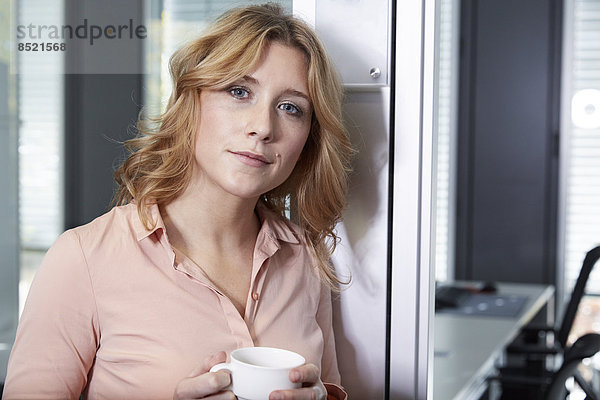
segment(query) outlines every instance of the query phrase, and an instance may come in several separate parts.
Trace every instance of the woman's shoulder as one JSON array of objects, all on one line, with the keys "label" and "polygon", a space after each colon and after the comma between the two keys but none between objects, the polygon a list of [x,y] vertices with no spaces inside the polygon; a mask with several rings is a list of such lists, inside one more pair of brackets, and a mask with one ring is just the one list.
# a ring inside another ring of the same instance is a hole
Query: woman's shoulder
[{"label": "woman's shoulder", "polygon": [[136,205],[133,203],[121,206],[116,206],[87,223],[68,230],[60,237],[76,237],[83,247],[94,247],[101,244],[105,246],[111,242],[122,242],[130,237],[135,237],[136,233],[144,229],[139,219]]},{"label": "woman's shoulder", "polygon": [[136,205],[127,205],[114,208],[90,222],[74,228],[69,229],[60,235],[46,253],[40,267],[40,271],[52,271],[51,274],[71,274],[81,271],[82,266],[89,268],[91,263],[104,257],[108,257],[127,242],[127,236],[131,236],[131,229],[128,228],[129,222],[136,214]]}]

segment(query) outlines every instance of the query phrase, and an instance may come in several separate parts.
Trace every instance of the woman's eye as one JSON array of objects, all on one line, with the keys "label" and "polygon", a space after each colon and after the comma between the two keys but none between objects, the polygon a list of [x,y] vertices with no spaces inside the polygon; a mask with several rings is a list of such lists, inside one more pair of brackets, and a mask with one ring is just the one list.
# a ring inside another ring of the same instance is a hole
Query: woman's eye
[{"label": "woman's eye", "polygon": [[293,104],[289,103],[284,103],[279,105],[279,108],[287,113],[294,115],[298,115],[298,116],[302,114],[302,112],[298,107]]},{"label": "woman's eye", "polygon": [[230,94],[236,98],[243,99],[245,99],[249,97],[249,91],[243,88],[239,87],[236,87],[229,89]]}]

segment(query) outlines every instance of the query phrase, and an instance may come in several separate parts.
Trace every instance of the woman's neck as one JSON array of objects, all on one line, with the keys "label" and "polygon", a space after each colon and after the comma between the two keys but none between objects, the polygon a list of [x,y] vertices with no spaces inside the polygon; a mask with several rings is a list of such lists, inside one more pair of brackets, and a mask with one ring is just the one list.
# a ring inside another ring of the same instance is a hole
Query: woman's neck
[{"label": "woman's neck", "polygon": [[198,266],[215,287],[227,296],[232,302],[242,317],[244,316],[251,278],[254,256],[254,250],[260,226],[259,220],[254,211],[258,199],[242,199],[214,188],[206,184],[198,191],[192,185],[186,189],[184,193],[171,202],[159,207],[167,232],[170,244]]},{"label": "woman's neck", "polygon": [[161,215],[165,224],[171,244],[187,254],[193,254],[200,251],[212,253],[216,252],[221,254],[225,251],[238,251],[251,245],[253,248],[259,229],[259,220],[254,211],[258,199],[242,199],[238,197],[221,193],[215,193],[190,186],[179,196],[171,202],[160,207]]}]

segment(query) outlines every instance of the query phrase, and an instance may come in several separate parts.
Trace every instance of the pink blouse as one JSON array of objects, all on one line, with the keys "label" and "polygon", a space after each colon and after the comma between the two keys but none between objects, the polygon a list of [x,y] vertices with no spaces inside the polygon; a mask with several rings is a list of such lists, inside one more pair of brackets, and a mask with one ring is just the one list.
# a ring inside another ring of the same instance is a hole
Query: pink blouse
[{"label": "pink blouse", "polygon": [[[135,203],[115,208],[88,224],[68,231],[61,235],[45,257],[30,290],[9,361],[3,399],[77,399],[82,392],[90,399],[171,399],[177,384],[210,355],[222,350],[228,353],[239,347],[252,346],[278,347],[295,351],[321,368],[323,382],[340,384],[335,351],[330,292],[320,281],[306,247],[301,241],[295,227],[262,206],[256,207],[262,224],[255,246],[250,289],[243,318],[230,300],[213,285],[198,266],[172,249],[157,205],[150,208],[157,225],[152,231],[146,230],[139,220]],[[330,394],[345,395],[332,385],[326,385]]]}]

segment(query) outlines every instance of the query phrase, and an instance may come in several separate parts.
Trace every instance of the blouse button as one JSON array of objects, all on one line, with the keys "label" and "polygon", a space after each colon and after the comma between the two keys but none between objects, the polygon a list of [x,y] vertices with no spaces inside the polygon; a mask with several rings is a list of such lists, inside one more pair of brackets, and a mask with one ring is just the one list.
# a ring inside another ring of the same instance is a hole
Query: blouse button
[{"label": "blouse button", "polygon": [[259,294],[257,292],[253,292],[252,295],[253,300],[258,301],[259,298]]}]

